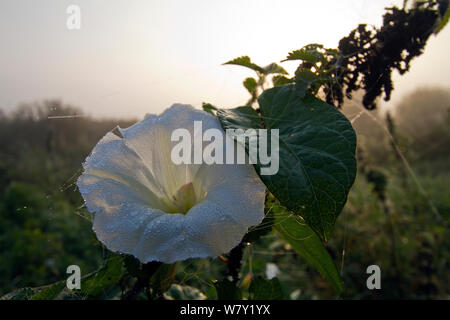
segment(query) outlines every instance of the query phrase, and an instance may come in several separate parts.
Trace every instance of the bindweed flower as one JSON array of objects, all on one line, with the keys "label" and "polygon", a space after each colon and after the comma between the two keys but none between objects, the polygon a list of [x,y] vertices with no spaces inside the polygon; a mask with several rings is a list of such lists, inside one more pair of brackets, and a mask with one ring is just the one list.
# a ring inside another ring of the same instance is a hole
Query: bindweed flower
[{"label": "bindweed flower", "polygon": [[202,133],[194,132],[194,121],[201,121],[204,129],[215,128],[223,131],[217,118],[203,111],[197,110],[190,106],[175,104],[159,116],[149,115],[143,120],[126,129],[119,128],[108,133],[100,140],[84,163],[84,171],[76,183],[89,211],[94,213],[93,229],[100,241],[111,251],[134,255],[143,263],[154,261],[169,263],[190,258],[213,257],[229,251],[239,243],[250,226],[258,225],[263,219],[265,188],[251,164],[175,164],[171,159],[171,150],[175,143],[171,141],[171,133],[176,129],[183,128],[189,130],[193,141]]}]

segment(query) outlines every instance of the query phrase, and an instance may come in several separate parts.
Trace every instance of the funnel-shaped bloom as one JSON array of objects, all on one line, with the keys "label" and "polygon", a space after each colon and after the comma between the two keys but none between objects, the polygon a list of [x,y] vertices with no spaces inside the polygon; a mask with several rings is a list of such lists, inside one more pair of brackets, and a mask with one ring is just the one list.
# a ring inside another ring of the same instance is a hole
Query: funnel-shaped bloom
[{"label": "funnel-shaped bloom", "polygon": [[175,164],[171,159],[171,150],[176,143],[171,141],[171,134],[175,129],[184,128],[190,132],[192,139],[201,139],[196,132],[194,136],[194,121],[202,121],[203,130],[215,128],[223,131],[218,121],[214,116],[187,105],[174,105],[159,116],[151,115],[127,129],[120,129],[109,132],[100,140],[84,163],[84,171],[78,180],[77,185],[89,211],[94,213],[93,228],[99,240],[112,251],[130,254],[138,258],[141,262],[160,261],[167,263],[190,258],[213,257],[229,251],[238,244],[250,226],[258,225],[263,219],[265,188],[251,164]]}]

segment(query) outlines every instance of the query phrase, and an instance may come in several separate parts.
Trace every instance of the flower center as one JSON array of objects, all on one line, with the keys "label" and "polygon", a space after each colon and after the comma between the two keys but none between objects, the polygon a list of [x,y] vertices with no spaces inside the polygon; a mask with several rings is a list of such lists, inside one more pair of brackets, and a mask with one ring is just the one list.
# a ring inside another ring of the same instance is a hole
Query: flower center
[{"label": "flower center", "polygon": [[168,199],[165,201],[169,210],[168,209],[167,213],[179,213],[186,214],[192,207],[198,203],[198,198],[195,192],[194,186],[191,181],[190,183],[183,185],[172,197],[172,199]]}]

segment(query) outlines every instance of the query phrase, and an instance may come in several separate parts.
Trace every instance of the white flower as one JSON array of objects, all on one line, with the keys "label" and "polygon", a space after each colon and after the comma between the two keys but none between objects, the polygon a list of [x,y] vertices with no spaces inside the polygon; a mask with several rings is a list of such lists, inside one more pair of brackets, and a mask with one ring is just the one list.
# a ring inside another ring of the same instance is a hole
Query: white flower
[{"label": "white flower", "polygon": [[152,115],[126,129],[119,128],[108,133],[100,140],[84,163],[84,171],[78,180],[77,185],[89,211],[94,213],[93,229],[99,239],[110,250],[135,256],[142,262],[158,261],[169,263],[190,258],[213,257],[229,251],[240,242],[249,227],[259,224],[263,218],[265,188],[251,164],[208,164],[175,165],[171,160],[171,149],[175,143],[170,141],[171,134],[175,129],[182,128],[188,129],[193,137],[193,121],[202,121],[203,129],[216,128],[222,130],[219,122],[214,116],[187,105],[174,105],[159,116]]}]

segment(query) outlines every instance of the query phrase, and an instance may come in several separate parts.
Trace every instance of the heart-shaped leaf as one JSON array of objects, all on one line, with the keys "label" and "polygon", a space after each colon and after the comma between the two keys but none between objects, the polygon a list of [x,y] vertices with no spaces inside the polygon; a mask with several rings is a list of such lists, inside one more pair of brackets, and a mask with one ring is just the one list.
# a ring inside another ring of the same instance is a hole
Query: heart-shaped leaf
[{"label": "heart-shaped leaf", "polygon": [[[323,240],[327,241],[337,218],[347,199],[348,192],[354,181],[356,173],[356,161],[355,157],[356,135],[348,119],[334,107],[307,93],[303,98],[299,97],[293,83],[264,91],[258,100],[261,112],[261,117],[251,107],[244,107],[228,110],[219,110],[217,114],[224,129],[260,129],[263,125],[268,129],[279,129],[279,171],[273,175],[261,175],[261,178],[270,191],[280,202],[283,206],[304,218],[306,222],[319,236]],[[256,167],[258,174],[263,166],[257,161]]]},{"label": "heart-shaped leaf", "polygon": [[336,219],[345,204],[349,190],[354,181],[356,173],[356,160],[355,156],[356,142],[356,136],[351,124],[345,116],[334,107],[310,95],[299,98],[293,85],[286,85],[267,90],[258,98],[263,121],[268,129],[279,129],[279,161],[280,167],[278,173],[274,175],[261,176],[262,180],[283,206],[302,216],[308,224],[323,240],[327,240],[333,228]]}]

